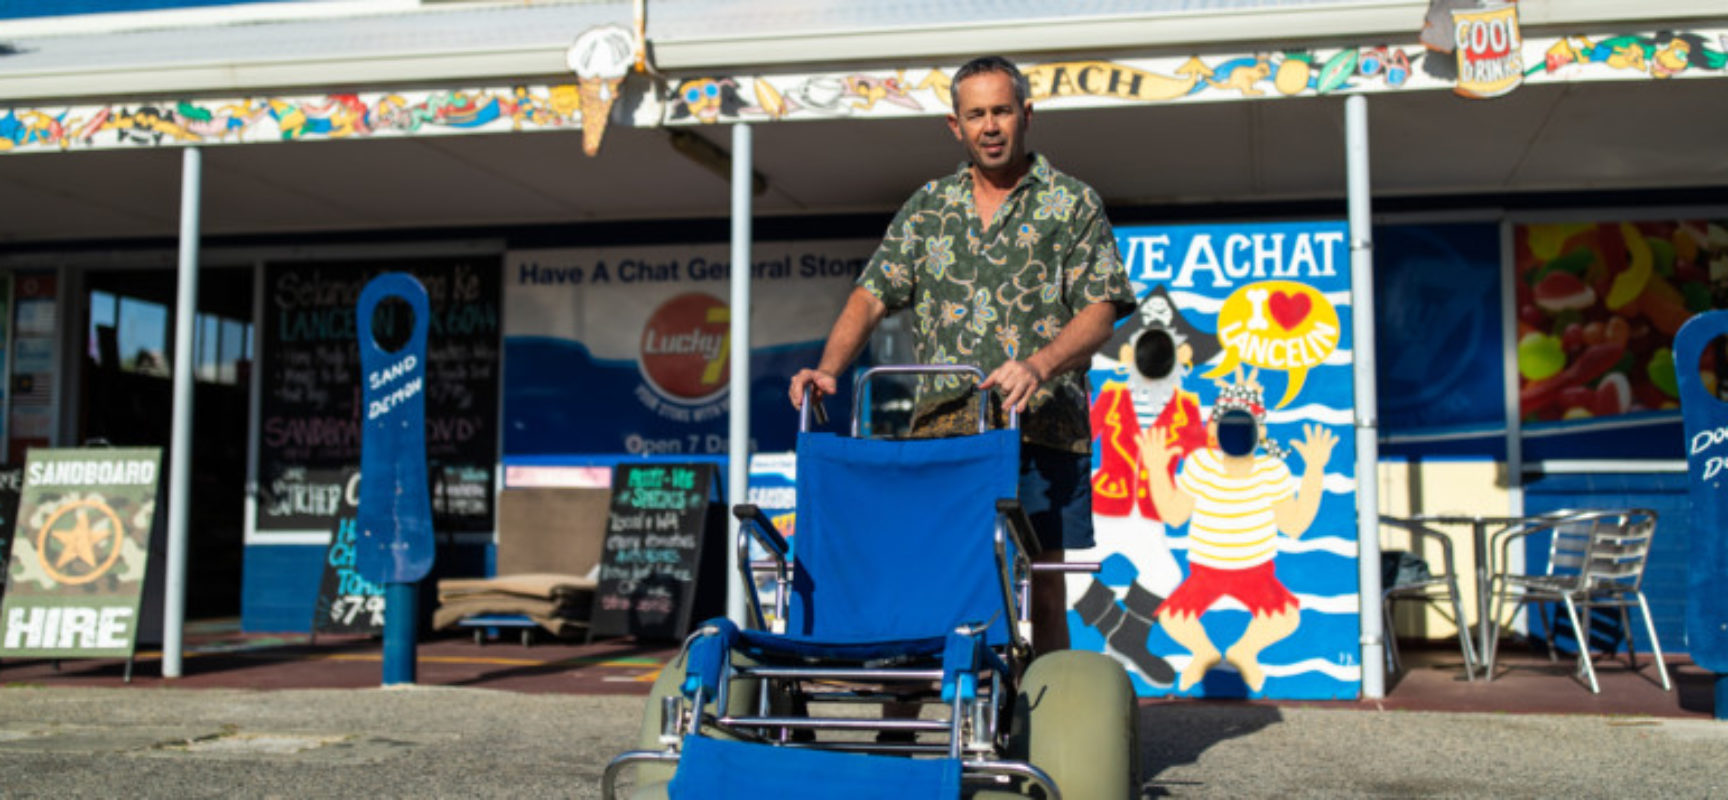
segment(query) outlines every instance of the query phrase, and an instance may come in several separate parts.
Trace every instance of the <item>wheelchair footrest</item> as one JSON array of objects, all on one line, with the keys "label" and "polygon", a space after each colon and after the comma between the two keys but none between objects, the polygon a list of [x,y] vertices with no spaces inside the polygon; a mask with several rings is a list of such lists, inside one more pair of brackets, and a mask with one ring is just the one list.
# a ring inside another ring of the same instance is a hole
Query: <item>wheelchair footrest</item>
[{"label": "wheelchair footrest", "polygon": [[673,800],[688,798],[758,800],[763,797],[821,796],[826,800],[867,800],[884,797],[958,797],[961,784],[962,762],[952,758],[919,759],[779,747],[696,736],[685,737],[678,769],[668,789]]},{"label": "wheelchair footrest", "polygon": [[756,727],[825,730],[859,730],[868,731],[889,729],[940,733],[951,731],[951,722],[943,720],[894,720],[889,724],[885,724],[883,719],[844,717],[727,717],[720,720],[724,724],[735,727]]}]

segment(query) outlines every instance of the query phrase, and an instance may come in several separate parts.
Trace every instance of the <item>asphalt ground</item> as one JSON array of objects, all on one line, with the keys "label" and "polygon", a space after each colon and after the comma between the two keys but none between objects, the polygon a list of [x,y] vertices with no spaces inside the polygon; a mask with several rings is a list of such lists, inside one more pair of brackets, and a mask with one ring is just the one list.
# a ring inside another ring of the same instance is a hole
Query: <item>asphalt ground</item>
[{"label": "asphalt ground", "polygon": [[[624,695],[533,694],[477,688],[254,690],[227,689],[14,687],[0,691],[0,794],[22,797],[598,797],[601,773],[610,756],[631,746],[642,709],[642,698]],[[1718,797],[1728,795],[1728,725],[1710,720],[1589,715],[1525,715],[1427,712],[1190,702],[1141,706],[1143,797]]]},{"label": "asphalt ground", "polygon": [[[192,626],[183,678],[163,679],[158,653],[142,652],[128,684],[119,661],[0,661],[0,796],[278,797],[372,796],[598,797],[601,771],[612,755],[632,747],[648,687],[672,651],[664,642],[539,642],[525,648],[512,633],[481,646],[465,635],[430,639],[418,648],[419,686],[379,690],[379,642],[367,638],[241,635],[227,622]],[[1605,797],[1644,793],[1683,797],[1728,797],[1728,722],[1713,721],[1711,677],[1679,657],[1668,658],[1677,690],[1663,692],[1647,655],[1633,671],[1623,659],[1598,662],[1603,693],[1592,696],[1573,675],[1573,665],[1510,646],[1494,682],[1465,680],[1457,652],[1443,647],[1406,652],[1407,671],[1396,674],[1382,700],[1315,702],[1160,700],[1141,703],[1143,797]]]}]

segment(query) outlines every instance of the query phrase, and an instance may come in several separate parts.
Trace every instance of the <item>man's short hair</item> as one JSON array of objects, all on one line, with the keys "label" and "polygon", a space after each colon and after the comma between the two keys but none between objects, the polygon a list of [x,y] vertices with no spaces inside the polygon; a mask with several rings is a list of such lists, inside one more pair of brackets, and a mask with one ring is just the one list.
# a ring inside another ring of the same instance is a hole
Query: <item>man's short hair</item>
[{"label": "man's short hair", "polygon": [[951,102],[956,114],[959,110],[959,87],[965,79],[984,73],[1000,73],[1009,77],[1014,88],[1016,104],[1023,107],[1028,100],[1030,93],[1028,80],[1012,62],[1002,56],[991,55],[973,58],[958,69],[951,82]]}]

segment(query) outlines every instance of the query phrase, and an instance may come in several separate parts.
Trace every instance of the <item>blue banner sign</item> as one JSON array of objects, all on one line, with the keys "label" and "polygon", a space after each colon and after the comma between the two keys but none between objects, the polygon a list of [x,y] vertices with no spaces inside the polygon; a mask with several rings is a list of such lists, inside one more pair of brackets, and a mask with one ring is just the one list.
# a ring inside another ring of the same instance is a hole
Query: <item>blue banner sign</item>
[{"label": "blue banner sign", "polygon": [[1718,675],[1716,717],[1725,718],[1722,676],[1728,672],[1728,593],[1721,588],[1728,579],[1728,494],[1724,494],[1724,483],[1728,478],[1728,406],[1706,385],[1700,367],[1709,344],[1728,333],[1728,311],[1711,311],[1696,316],[1679,329],[1674,346],[1675,369],[1684,420],[1692,507],[1691,555],[1688,567],[1686,626],[1690,656],[1697,665]]},{"label": "blue banner sign", "polygon": [[[363,424],[361,443],[361,473],[356,562],[361,576],[374,583],[414,583],[426,575],[435,557],[426,461],[425,427],[426,345],[430,313],[428,296],[422,284],[408,273],[384,273],[365,285],[357,305],[362,374]],[[373,319],[383,301],[393,297],[405,301],[413,317],[409,338],[398,350],[386,351],[377,340]]]},{"label": "blue banner sign", "polygon": [[[504,448],[508,456],[614,453],[685,458],[728,453],[731,312],[728,301],[729,253],[724,243],[514,251],[507,255],[504,282],[505,317]],[[749,268],[752,277],[750,451],[791,450],[797,426],[784,392],[792,373],[818,362],[827,334],[876,244],[862,239],[756,243]],[[844,384],[830,408],[848,408],[851,388]]]}]

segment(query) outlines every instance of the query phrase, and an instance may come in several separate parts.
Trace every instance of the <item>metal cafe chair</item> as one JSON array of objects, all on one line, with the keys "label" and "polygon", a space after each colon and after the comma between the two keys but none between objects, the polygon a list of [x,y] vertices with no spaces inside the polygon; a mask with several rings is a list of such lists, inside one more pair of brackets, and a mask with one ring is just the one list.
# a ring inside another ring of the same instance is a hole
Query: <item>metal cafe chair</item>
[{"label": "metal cafe chair", "polygon": [[1590,611],[1597,607],[1618,607],[1631,668],[1638,669],[1628,610],[1634,603],[1641,611],[1664,691],[1673,690],[1641,583],[1657,522],[1657,514],[1648,508],[1583,512],[1561,517],[1533,518],[1494,534],[1496,565],[1507,565],[1511,543],[1541,534],[1548,534],[1548,564],[1542,575],[1512,574],[1497,568],[1493,583],[1493,635],[1485,645],[1488,678],[1492,679],[1500,628],[1506,603],[1543,604],[1541,610],[1549,656],[1555,660],[1555,620],[1550,621],[1546,604],[1559,603],[1565,611],[1577,640],[1579,668],[1593,694],[1600,691],[1590,653]]},{"label": "metal cafe chair", "polygon": [[1444,534],[1415,521],[1382,515],[1380,523],[1406,531],[1411,535],[1411,551],[1422,552],[1421,543],[1427,541],[1439,543],[1443,572],[1409,580],[1390,582],[1384,587],[1382,608],[1385,617],[1387,669],[1392,673],[1400,669],[1393,618],[1393,602],[1415,600],[1435,609],[1456,626],[1467,678],[1473,680],[1475,671],[1480,662],[1464,616],[1451,539]]}]

